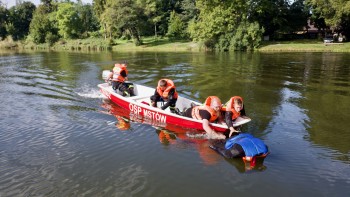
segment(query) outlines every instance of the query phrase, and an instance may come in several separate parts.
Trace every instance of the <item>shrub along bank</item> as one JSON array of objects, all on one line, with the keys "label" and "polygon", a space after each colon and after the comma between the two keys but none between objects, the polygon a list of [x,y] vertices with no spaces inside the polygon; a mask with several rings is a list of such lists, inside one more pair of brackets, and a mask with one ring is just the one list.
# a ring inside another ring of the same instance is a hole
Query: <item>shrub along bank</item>
[{"label": "shrub along bank", "polygon": [[[210,49],[206,48],[204,44],[199,42],[179,41],[170,40],[166,38],[161,38],[155,39],[152,37],[142,39],[142,45],[136,47],[132,40],[108,40],[96,38],[69,40],[61,40],[50,46],[49,44],[42,44],[38,45],[31,42],[19,41],[14,41],[9,37],[0,42],[0,48],[7,49],[41,50],[55,50],[60,51],[64,50],[79,51],[102,51],[106,50],[119,51],[192,51],[196,52],[205,51],[210,51]],[[298,40],[294,41],[274,42],[272,41],[264,42],[260,48],[256,49],[257,51],[266,52],[268,51],[273,52],[280,52],[284,51],[293,52],[350,52],[350,43],[332,43],[326,44],[318,40]]]}]

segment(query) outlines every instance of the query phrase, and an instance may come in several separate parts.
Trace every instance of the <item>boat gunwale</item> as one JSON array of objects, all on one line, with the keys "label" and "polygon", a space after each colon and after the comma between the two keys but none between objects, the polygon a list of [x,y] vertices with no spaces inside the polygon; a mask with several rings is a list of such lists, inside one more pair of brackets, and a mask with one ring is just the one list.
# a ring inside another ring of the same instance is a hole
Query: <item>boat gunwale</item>
[{"label": "boat gunwale", "polygon": [[[185,120],[191,122],[202,124],[202,120],[199,120],[184,116],[183,116],[166,111],[162,110],[162,109],[150,106],[141,102],[137,102],[138,99],[145,98],[149,97],[153,95],[153,92],[151,95],[147,96],[146,95],[141,97],[137,98],[139,96],[129,97],[125,97],[112,90],[110,85],[108,84],[110,83],[104,83],[102,84],[98,84],[98,87],[108,92],[108,93],[113,95],[119,99],[137,106],[148,109],[152,111],[156,111],[156,112],[167,116],[171,116],[180,119]],[[212,128],[213,129],[219,132],[224,132],[223,129],[227,130],[228,129],[226,124],[213,123],[209,123]],[[179,97],[189,100],[194,103],[197,104],[203,104],[198,102],[197,102],[179,95]],[[134,85],[142,87],[149,88],[155,90],[155,89],[150,87],[138,84],[134,84]],[[113,102],[118,105],[120,105],[119,104],[113,101],[111,102]],[[133,112],[129,109],[126,109],[131,112]],[[107,98],[111,100],[113,100],[108,97]],[[168,123],[166,124],[170,124],[172,123]],[[192,129],[194,128],[190,128],[188,129]],[[180,125],[181,127],[181,124],[177,124]]]}]

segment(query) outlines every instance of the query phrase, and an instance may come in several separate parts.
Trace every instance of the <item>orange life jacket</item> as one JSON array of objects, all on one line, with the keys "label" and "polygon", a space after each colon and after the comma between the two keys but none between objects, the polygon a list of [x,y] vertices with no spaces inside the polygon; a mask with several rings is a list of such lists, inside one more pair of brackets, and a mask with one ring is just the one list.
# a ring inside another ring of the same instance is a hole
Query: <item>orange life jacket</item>
[{"label": "orange life jacket", "polygon": [[121,74],[122,71],[125,71],[127,76],[128,72],[126,68],[127,67],[126,64],[115,64],[115,67],[113,69],[113,81],[114,81],[124,82],[125,80],[125,76],[124,78]]},{"label": "orange life jacket", "polygon": [[192,118],[200,120],[202,120],[202,117],[200,115],[199,110],[205,110],[209,112],[211,116],[211,117],[209,121],[209,122],[213,122],[219,117],[217,112],[212,108],[206,105],[202,105],[204,106],[196,106],[192,108]]},{"label": "orange life jacket", "polygon": [[166,89],[163,91],[160,86],[160,81],[162,80],[159,80],[157,88],[157,91],[160,96],[165,99],[168,99],[169,93],[169,92],[173,87],[175,90],[173,99],[174,98],[178,98],[178,93],[176,92],[176,88],[172,80],[168,79],[161,79],[166,81]]},{"label": "orange life jacket", "polygon": [[210,108],[212,101],[216,101],[217,103],[221,104],[221,100],[216,96],[211,96],[207,97],[207,98],[204,103],[204,105],[209,106]]},{"label": "orange life jacket", "polygon": [[222,108],[222,111],[231,111],[232,113],[232,120],[233,120],[239,117],[241,113],[236,111],[234,107],[234,100],[237,99],[241,100],[242,104],[242,109],[243,107],[243,99],[239,96],[233,96],[235,97],[231,97],[229,101],[224,105],[226,106]]}]

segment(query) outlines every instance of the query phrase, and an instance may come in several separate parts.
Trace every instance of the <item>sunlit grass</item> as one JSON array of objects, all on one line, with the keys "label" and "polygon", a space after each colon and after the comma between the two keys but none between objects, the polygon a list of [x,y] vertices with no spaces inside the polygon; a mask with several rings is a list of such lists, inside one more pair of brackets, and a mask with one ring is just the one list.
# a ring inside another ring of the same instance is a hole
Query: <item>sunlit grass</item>
[{"label": "sunlit grass", "polygon": [[138,46],[135,46],[134,42],[131,40],[125,42],[125,40],[115,40],[114,43],[117,43],[113,46],[113,50],[134,51],[200,51],[201,49],[201,44],[195,43],[193,42],[177,40],[177,41],[167,39],[169,38],[165,38],[157,37],[159,38],[151,37],[144,37],[146,38],[142,38],[142,45]]},{"label": "sunlit grass", "polygon": [[[32,42],[14,41],[10,38],[8,38],[0,42],[0,48],[12,48],[29,49],[50,50],[54,50],[97,51],[107,50],[120,51],[169,51],[173,52],[178,51],[206,51],[203,43],[192,42],[185,40],[172,40],[165,37],[156,37],[152,36],[150,37],[141,37],[142,43],[140,46],[136,46],[132,39],[110,39],[98,38],[76,39],[66,40],[62,39],[55,43],[51,47],[48,43],[40,44],[36,44]],[[313,39],[311,40],[276,41],[263,42],[258,51],[264,52],[273,51],[271,52],[288,51],[300,52],[304,51],[315,52],[350,52],[350,43],[334,43],[325,45],[322,40]]]},{"label": "sunlit grass", "polygon": [[324,51],[329,52],[350,52],[350,43],[338,43],[324,44],[323,41],[317,40],[295,40],[291,41],[286,41],[276,42],[278,41],[270,42],[264,42],[262,46],[262,47],[259,48],[259,51],[308,51],[313,52],[311,51],[320,52]]}]

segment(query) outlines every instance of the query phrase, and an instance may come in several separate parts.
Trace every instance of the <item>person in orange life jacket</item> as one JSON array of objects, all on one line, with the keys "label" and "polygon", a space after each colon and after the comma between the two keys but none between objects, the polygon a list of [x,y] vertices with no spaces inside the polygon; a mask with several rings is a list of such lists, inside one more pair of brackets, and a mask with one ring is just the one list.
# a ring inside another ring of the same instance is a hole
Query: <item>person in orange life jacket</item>
[{"label": "person in orange life jacket", "polygon": [[269,152],[268,148],[264,143],[263,141],[257,138],[256,138],[249,134],[238,133],[234,133],[234,135],[230,138],[226,140],[218,140],[211,142],[210,148],[211,148],[216,151],[223,156],[228,159],[240,157],[242,158],[244,162],[248,162],[250,163],[250,167],[254,167],[255,166],[256,158],[262,157],[260,158],[262,158],[266,157]]},{"label": "person in orange life jacket", "polygon": [[111,79],[112,79],[112,87],[115,91],[118,90],[123,93],[121,94],[124,96],[130,95],[128,96],[134,96],[133,85],[129,83],[125,83],[125,82],[127,79],[128,72],[126,64],[122,64],[116,63],[113,69],[113,70],[108,76],[106,80],[106,82]]},{"label": "person in orange life jacket", "polygon": [[225,123],[226,123],[230,131],[229,136],[227,137],[231,137],[231,136],[234,132],[239,133],[240,131],[233,127],[233,121],[235,121],[239,116],[243,117],[246,115],[243,103],[243,99],[242,98],[238,96],[233,96],[235,97],[231,97],[230,99],[225,105],[222,109],[225,115],[224,114],[225,119]]},{"label": "person in orange life jacket", "polygon": [[206,133],[208,137],[208,138],[221,139],[226,139],[225,135],[216,132],[210,127],[209,123],[216,122],[216,121],[221,122],[222,120],[221,112],[221,108],[222,106],[221,101],[218,97],[214,96],[209,96],[206,100],[203,106],[194,106],[185,110],[183,113],[184,116],[200,120],[202,120],[202,126]]},{"label": "person in orange life jacket", "polygon": [[163,110],[164,110],[168,107],[170,107],[170,111],[173,113],[175,113],[176,112],[175,107],[177,101],[178,95],[177,91],[176,93],[176,88],[172,80],[168,79],[161,79],[160,81],[159,79],[158,85],[155,91],[154,96],[153,94],[150,98],[152,107],[157,107],[157,102],[160,101],[166,101],[166,103],[160,108]]}]

